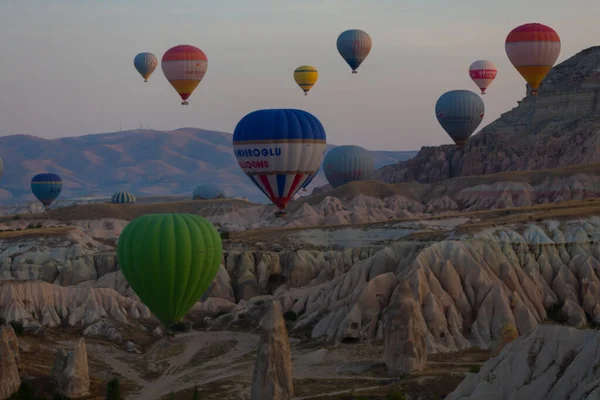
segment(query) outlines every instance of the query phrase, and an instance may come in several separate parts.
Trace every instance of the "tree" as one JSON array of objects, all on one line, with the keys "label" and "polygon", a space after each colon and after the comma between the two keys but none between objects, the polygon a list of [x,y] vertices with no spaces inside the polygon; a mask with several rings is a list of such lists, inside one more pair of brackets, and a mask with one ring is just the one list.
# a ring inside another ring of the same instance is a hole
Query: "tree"
[{"label": "tree", "polygon": [[195,386],[194,389],[193,396],[193,400],[200,400],[199,391],[197,386]]},{"label": "tree", "polygon": [[120,392],[120,384],[119,379],[115,378],[107,383],[107,393],[106,400],[122,400],[122,398]]}]

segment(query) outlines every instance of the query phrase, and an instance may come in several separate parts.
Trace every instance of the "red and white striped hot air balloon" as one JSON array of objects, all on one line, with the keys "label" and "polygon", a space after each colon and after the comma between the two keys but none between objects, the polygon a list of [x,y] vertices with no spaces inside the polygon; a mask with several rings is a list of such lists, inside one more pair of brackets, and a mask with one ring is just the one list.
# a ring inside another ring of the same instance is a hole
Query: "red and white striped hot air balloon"
[{"label": "red and white striped hot air balloon", "polygon": [[497,70],[495,66],[491,61],[485,60],[478,60],[473,62],[469,68],[469,74],[471,78],[480,89],[482,95],[486,93],[484,92],[497,76]]}]

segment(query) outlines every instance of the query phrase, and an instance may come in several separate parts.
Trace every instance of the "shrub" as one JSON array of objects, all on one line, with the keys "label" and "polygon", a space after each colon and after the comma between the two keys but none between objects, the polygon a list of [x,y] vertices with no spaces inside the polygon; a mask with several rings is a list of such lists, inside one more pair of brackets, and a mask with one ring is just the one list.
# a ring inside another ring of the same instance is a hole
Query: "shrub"
[{"label": "shrub", "polygon": [[10,324],[14,330],[16,335],[19,337],[21,337],[25,334],[23,324],[17,321],[11,321]]},{"label": "shrub", "polygon": [[387,400],[407,400],[407,398],[405,394],[399,391],[395,391],[387,394],[385,398]]},{"label": "shrub", "polygon": [[471,365],[469,368],[469,372],[472,373],[479,373],[481,367],[478,365]]},{"label": "shrub", "polygon": [[178,322],[178,323],[171,325],[169,329],[173,332],[185,332],[188,330],[188,326],[183,322]]},{"label": "shrub", "polygon": [[286,312],[285,312],[283,316],[286,321],[296,321],[298,317],[298,316],[295,311],[290,310]]},{"label": "shrub", "polygon": [[191,400],[200,400],[200,398],[198,388],[197,386],[194,386],[193,399]]},{"label": "shrub", "polygon": [[220,234],[222,240],[229,240],[231,236],[230,232],[226,231],[221,231]]},{"label": "shrub", "polygon": [[119,380],[116,378],[108,382],[107,387],[107,393],[106,400],[122,400],[122,398],[120,392],[120,384]]},{"label": "shrub", "polygon": [[34,400],[34,390],[32,386],[28,383],[26,382],[22,382],[17,392],[12,394],[8,399],[11,400]]}]

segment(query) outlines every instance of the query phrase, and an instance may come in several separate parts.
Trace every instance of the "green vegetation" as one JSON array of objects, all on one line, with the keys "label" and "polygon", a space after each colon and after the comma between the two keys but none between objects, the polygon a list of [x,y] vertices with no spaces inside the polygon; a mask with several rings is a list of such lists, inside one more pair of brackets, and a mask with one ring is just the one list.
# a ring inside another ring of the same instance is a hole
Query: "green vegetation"
[{"label": "green vegetation", "polygon": [[479,373],[481,367],[478,365],[471,365],[469,368],[469,372],[472,373]]},{"label": "green vegetation", "polygon": [[407,398],[405,394],[399,391],[395,391],[387,394],[385,398],[387,400],[407,400]]},{"label": "green vegetation", "polygon": [[232,237],[231,236],[230,232],[226,231],[221,231],[220,234],[222,240],[228,240]]},{"label": "green vegetation", "polygon": [[191,400],[200,400],[200,398],[199,391],[197,386],[194,386],[193,399]]},{"label": "green vegetation", "polygon": [[119,380],[116,378],[108,382],[107,387],[107,393],[106,400],[123,400],[120,393],[120,384]]},{"label": "green vegetation", "polygon": [[16,335],[19,337],[25,336],[24,335],[25,331],[22,323],[15,321],[11,321],[10,324],[14,330]]},{"label": "green vegetation", "polygon": [[295,311],[290,310],[286,312],[285,312],[283,316],[286,321],[296,321],[298,317],[298,316]]}]

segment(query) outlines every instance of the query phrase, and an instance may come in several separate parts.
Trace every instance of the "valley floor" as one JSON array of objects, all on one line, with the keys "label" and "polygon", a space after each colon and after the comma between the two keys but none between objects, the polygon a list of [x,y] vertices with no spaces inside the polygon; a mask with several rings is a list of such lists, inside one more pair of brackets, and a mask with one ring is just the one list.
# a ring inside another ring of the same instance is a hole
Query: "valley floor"
[{"label": "valley floor", "polygon": [[[107,341],[86,338],[86,343],[93,395],[87,399],[105,399],[106,382],[116,377],[121,381],[122,393],[126,399],[139,400],[168,399],[172,391],[178,400],[192,399],[193,386],[198,386],[202,400],[248,399],[259,338],[255,333],[222,331],[206,332],[193,331],[179,334],[172,342],[159,338],[140,354],[133,354]],[[292,348],[295,399],[351,399],[353,395],[371,398],[382,398],[391,393],[405,393],[419,399],[439,399],[453,391],[470,370],[474,371],[490,357],[488,351],[472,350],[460,353],[431,356],[426,370],[401,378],[390,378],[383,363],[383,345],[379,343],[345,343],[335,346],[304,342],[290,337]],[[75,336],[46,328],[42,334],[28,334],[20,339],[21,355],[24,381],[29,382],[36,388],[36,394],[52,395],[52,385],[49,378],[56,350],[62,346],[66,349]]]}]

